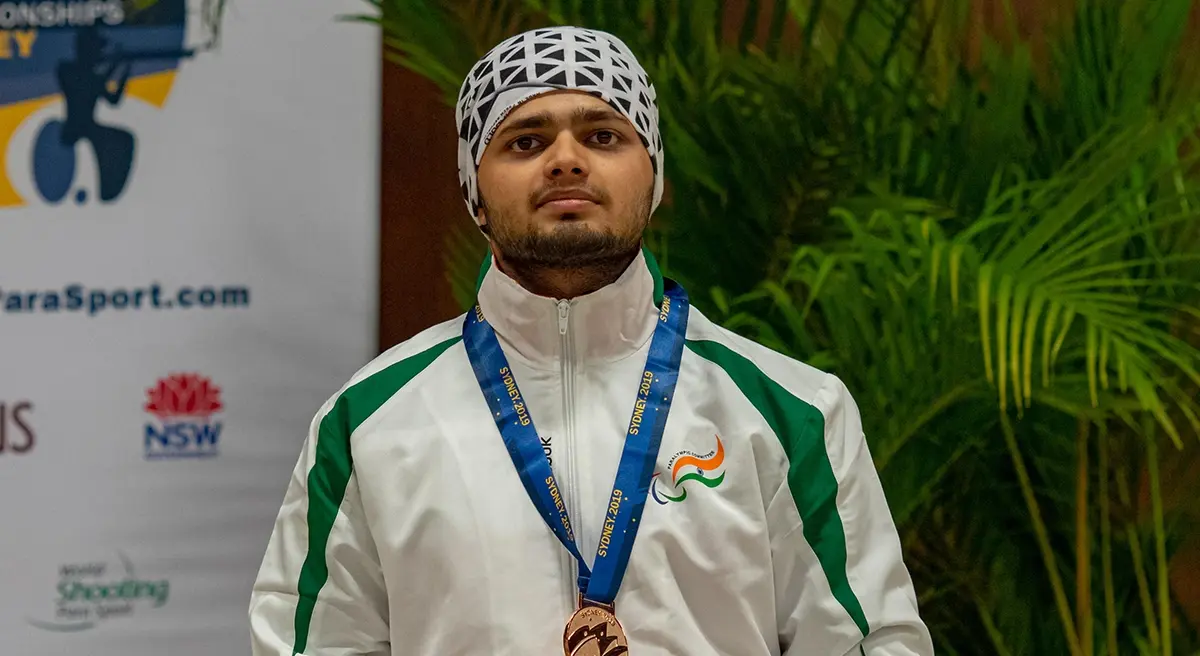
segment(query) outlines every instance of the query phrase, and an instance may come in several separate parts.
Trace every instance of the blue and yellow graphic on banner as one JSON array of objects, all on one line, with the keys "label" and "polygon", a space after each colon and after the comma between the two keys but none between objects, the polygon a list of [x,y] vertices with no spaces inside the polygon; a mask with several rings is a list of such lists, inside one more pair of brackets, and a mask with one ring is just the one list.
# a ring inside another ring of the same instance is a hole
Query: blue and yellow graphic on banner
[{"label": "blue and yellow graphic on banner", "polygon": [[[0,21],[0,209],[20,207],[35,203],[56,204],[69,197],[80,205],[90,201],[113,202],[128,188],[137,149],[136,126],[112,125],[98,119],[97,111],[103,103],[118,108],[130,96],[158,108],[165,106],[180,61],[193,56],[196,51],[185,47],[186,0],[28,0],[4,3]],[[98,181],[76,181],[80,153],[89,153],[94,158]],[[39,121],[31,148],[17,148],[12,138],[31,120]],[[21,188],[35,188],[38,198],[22,197]],[[42,110],[50,106],[61,106],[61,112],[47,116]],[[30,185],[15,184],[14,177],[23,175]],[[95,189],[97,198],[90,197],[87,188]]]}]

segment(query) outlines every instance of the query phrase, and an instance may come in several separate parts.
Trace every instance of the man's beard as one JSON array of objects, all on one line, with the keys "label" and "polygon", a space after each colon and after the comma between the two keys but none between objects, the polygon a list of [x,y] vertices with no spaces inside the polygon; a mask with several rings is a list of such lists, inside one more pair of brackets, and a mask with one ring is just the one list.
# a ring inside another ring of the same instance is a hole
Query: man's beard
[{"label": "man's beard", "polygon": [[515,227],[513,218],[483,201],[488,219],[486,231],[492,246],[507,273],[532,291],[545,295],[561,296],[563,291],[558,283],[569,283],[570,287],[591,290],[597,289],[615,280],[635,257],[641,246],[643,232],[648,224],[653,192],[652,188],[633,209],[632,221],[623,221],[618,228],[596,228],[566,217],[550,231],[542,231],[535,226]]},{"label": "man's beard", "polygon": [[511,217],[484,202],[488,224],[487,233],[494,249],[509,266],[523,270],[539,269],[558,270],[585,269],[608,264],[614,261],[626,261],[639,250],[643,233],[648,223],[652,196],[648,194],[633,209],[634,221],[624,221],[618,229],[607,228],[599,229],[566,217],[551,231],[543,231],[532,225],[524,228],[514,228]]}]

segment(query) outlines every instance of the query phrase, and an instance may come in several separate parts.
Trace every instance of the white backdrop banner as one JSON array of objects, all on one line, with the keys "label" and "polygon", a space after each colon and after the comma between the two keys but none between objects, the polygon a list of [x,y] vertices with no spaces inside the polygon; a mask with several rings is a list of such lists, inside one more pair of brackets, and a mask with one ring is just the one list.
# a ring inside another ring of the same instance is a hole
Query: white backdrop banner
[{"label": "white backdrop banner", "polygon": [[310,420],[322,402],[374,354],[377,277],[378,34],[372,27],[336,20],[365,8],[361,0],[230,0],[215,48],[198,0],[0,0],[0,655],[205,656],[249,653],[247,611],[252,584]]}]

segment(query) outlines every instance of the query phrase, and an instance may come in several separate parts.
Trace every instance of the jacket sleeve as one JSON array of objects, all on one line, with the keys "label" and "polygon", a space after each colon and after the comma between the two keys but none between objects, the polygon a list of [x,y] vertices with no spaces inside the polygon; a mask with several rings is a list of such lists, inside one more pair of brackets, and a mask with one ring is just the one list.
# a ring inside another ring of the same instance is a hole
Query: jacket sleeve
[{"label": "jacket sleeve", "polygon": [[860,656],[931,656],[934,648],[927,628],[919,616],[915,592],[902,556],[899,538],[862,431],[860,414],[853,399],[841,381],[831,375],[813,403],[817,412],[794,439],[797,445],[789,458],[789,474],[783,484],[794,500],[801,522],[779,525],[781,535],[771,537],[781,647],[783,656],[817,653]]},{"label": "jacket sleeve", "polygon": [[336,425],[335,403],[331,399],[314,420],[287,489],[252,591],[249,612],[253,656],[382,656],[390,654],[387,596],[378,554],[363,512],[357,477],[353,475],[348,434]]}]

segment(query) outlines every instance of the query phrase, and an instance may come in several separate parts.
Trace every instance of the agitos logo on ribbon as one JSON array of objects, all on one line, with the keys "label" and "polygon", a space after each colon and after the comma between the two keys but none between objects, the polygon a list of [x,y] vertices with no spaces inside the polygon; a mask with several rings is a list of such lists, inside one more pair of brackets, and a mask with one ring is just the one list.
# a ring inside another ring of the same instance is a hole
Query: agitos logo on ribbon
[{"label": "agitos logo on ribbon", "polygon": [[720,436],[716,436],[716,449],[702,456],[685,450],[675,454],[670,460],[667,468],[671,474],[669,485],[656,472],[651,486],[652,494],[656,502],[663,505],[673,502],[683,502],[688,496],[684,483],[694,481],[708,488],[717,488],[724,480],[726,472],[722,471],[717,475],[712,475],[723,466],[725,454]]},{"label": "agitos logo on ribbon", "polygon": [[[0,2],[0,208],[22,207],[38,201],[55,205],[70,196],[81,205],[97,198],[101,202],[114,202],[127,189],[137,156],[137,138],[132,128],[118,124],[131,115],[121,104],[132,98],[150,108],[164,107],[180,62],[210,48],[213,42],[194,48],[185,46],[187,9],[186,0],[21,0]],[[76,169],[93,162],[97,180],[83,180]]]},{"label": "agitos logo on ribbon", "polygon": [[145,427],[144,446],[146,459],[160,459],[214,457],[218,455],[220,434],[224,426],[212,417],[224,409],[221,399],[221,390],[208,378],[195,373],[181,373],[160,379],[155,386],[148,389],[145,411],[156,416],[159,420],[148,422]]}]

